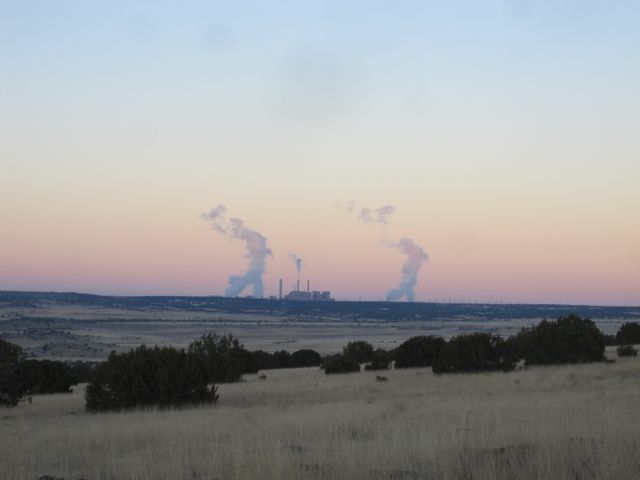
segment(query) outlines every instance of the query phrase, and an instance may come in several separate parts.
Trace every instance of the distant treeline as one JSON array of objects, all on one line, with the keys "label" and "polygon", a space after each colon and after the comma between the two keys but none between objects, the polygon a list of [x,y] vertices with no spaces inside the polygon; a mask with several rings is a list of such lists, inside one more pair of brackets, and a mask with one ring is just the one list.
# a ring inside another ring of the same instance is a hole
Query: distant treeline
[{"label": "distant treeline", "polygon": [[366,370],[385,370],[391,368],[431,367],[435,374],[511,370],[521,361],[526,365],[546,365],[603,361],[605,345],[619,344],[618,355],[625,356],[638,354],[632,345],[640,343],[640,323],[625,323],[613,338],[604,335],[591,320],[570,315],[553,321],[545,320],[508,338],[482,333],[457,335],[448,340],[434,336],[413,336],[392,350],[375,349],[368,341],[349,341],[340,354],[323,357],[312,349],[302,349],[290,353],[284,350],[273,352],[249,351],[232,335],[205,334],[185,348],[141,346],[126,353],[112,352],[107,360],[96,365],[27,359],[25,353],[20,347],[0,338],[0,404],[14,405],[33,394],[69,392],[72,384],[87,382],[86,405],[89,411],[128,409],[143,406],[175,406],[214,402],[218,399],[217,384],[240,381],[243,375],[269,369],[321,366],[326,374],[358,372],[363,364]]}]

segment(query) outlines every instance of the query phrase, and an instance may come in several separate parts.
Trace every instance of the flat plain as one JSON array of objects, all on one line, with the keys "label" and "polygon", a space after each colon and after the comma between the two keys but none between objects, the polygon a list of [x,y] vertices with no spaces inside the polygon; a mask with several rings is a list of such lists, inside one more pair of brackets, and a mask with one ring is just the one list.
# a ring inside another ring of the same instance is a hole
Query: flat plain
[{"label": "flat plain", "polygon": [[379,382],[371,372],[327,376],[318,368],[265,371],[266,379],[246,374],[244,382],[220,385],[217,405],[167,410],[150,409],[114,413],[86,414],[81,385],[72,394],[39,396],[12,409],[0,408],[0,471],[4,480],[34,479],[46,474],[72,479],[256,479],[542,479],[640,479],[640,360],[622,358],[610,363],[528,368],[507,373],[435,375],[428,369],[391,370],[382,374],[389,380]]}]

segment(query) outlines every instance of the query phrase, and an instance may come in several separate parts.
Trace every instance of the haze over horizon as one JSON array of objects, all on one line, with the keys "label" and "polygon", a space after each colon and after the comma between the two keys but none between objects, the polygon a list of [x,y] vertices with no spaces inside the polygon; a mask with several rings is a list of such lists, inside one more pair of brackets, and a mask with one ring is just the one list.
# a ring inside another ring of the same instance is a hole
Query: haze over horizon
[{"label": "haze over horizon", "polygon": [[[69,291],[123,295],[223,295],[230,279],[247,271],[244,242],[215,232],[199,216],[219,204],[265,238],[273,256],[264,256],[264,296],[277,294],[278,279],[284,278],[286,291],[298,278],[339,298],[377,300],[408,280],[407,299],[414,290],[416,302],[449,299],[462,301],[602,305],[640,305],[640,156],[637,131],[640,120],[640,4],[630,1],[554,1],[356,2],[243,3],[189,2],[188,7],[147,1],[98,4],[75,1],[53,3],[29,1],[5,4],[0,22],[0,58],[4,67],[0,82],[0,290]],[[408,238],[429,256],[401,279],[407,256],[395,244]],[[371,210],[362,219],[334,205],[352,200]],[[374,210],[393,205],[393,214],[379,223]],[[241,295],[251,294],[252,276],[242,286]]]}]

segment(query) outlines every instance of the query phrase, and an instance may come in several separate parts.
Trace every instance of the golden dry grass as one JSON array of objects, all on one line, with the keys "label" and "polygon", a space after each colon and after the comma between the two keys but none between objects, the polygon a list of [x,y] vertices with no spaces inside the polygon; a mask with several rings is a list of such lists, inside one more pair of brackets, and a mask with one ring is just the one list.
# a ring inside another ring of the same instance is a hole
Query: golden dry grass
[{"label": "golden dry grass", "polygon": [[93,480],[110,479],[390,479],[640,479],[640,360],[622,359],[613,364],[534,368],[508,373],[436,376],[427,369],[387,372],[388,382],[376,382],[374,373],[327,376],[317,369],[268,371],[266,381],[249,375],[246,382],[220,386],[220,400],[217,406],[165,411],[153,410],[103,414],[84,413],[82,391],[68,395],[41,396],[14,409],[0,409],[0,477],[9,480],[35,479],[44,474]]}]

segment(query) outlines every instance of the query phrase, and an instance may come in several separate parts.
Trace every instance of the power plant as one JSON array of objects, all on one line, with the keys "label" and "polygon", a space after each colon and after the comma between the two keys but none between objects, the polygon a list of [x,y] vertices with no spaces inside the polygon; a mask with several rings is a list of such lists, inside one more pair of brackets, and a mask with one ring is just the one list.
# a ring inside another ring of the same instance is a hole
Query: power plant
[{"label": "power plant", "polygon": [[283,297],[282,288],[283,280],[279,279],[279,300],[298,301],[335,301],[335,299],[331,298],[330,291],[310,291],[310,281],[307,279],[307,287],[306,291],[300,291],[300,279],[297,280],[295,290],[291,291]]}]

